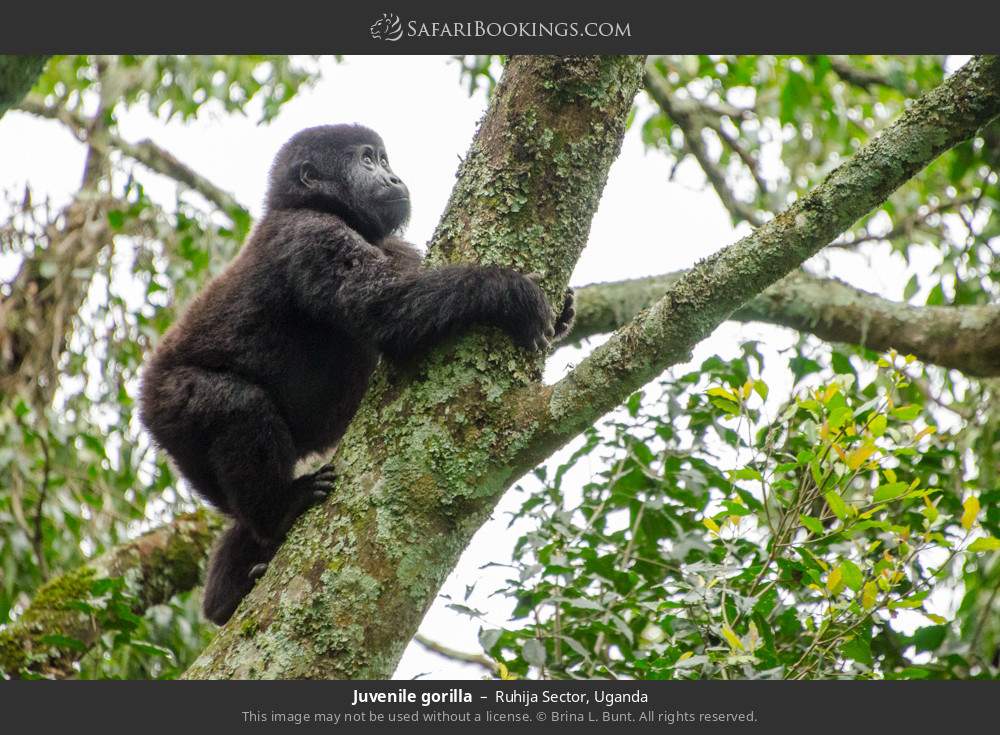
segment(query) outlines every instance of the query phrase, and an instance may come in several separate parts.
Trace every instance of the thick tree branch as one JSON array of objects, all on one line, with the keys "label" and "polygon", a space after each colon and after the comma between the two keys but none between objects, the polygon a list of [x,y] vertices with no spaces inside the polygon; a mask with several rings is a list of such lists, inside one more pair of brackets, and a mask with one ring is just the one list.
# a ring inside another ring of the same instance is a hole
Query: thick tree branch
[{"label": "thick tree branch", "polygon": [[102,632],[98,616],[80,610],[79,603],[94,599],[94,585],[101,580],[122,578],[134,614],[140,614],[150,607],[167,601],[175,594],[190,590],[200,582],[204,559],[222,526],[221,519],[212,512],[203,510],[175,518],[172,522],[146,533],[110,551],[87,564],[53,579],[40,588],[29,606],[17,620],[0,631],[0,669],[9,677],[20,677],[28,674],[53,678],[72,676],[75,672],[74,664],[95,644]]},{"label": "thick tree branch", "polygon": [[976,57],[938,87],[916,101],[896,121],[794,205],[750,235],[697,264],[668,289],[664,297],[615,334],[549,390],[546,438],[532,438],[525,452],[524,468],[550,453],[669,366],[685,360],[694,346],[739,308],[823,248],[852,223],[885,200],[898,187],[944,151],[970,137],[1000,114],[1000,59],[995,56]]},{"label": "thick tree branch", "polygon": [[[895,349],[902,354],[912,353],[925,362],[959,370],[969,375],[982,376],[1000,375],[1000,305],[968,306],[914,306],[889,300],[853,287],[836,279],[825,279],[796,270],[734,312],[730,318],[741,321],[759,321],[788,327],[811,334],[828,341],[855,344],[875,350]],[[576,290],[577,317],[568,339],[576,341],[596,334],[611,332],[626,324],[642,310],[655,304],[685,273],[681,272],[646,278],[590,285]]]},{"label": "thick tree branch", "polygon": [[66,108],[49,106],[35,96],[29,96],[17,107],[28,113],[62,122],[80,141],[99,147],[107,154],[117,151],[141,164],[154,172],[168,177],[199,193],[231,218],[235,216],[247,217],[247,210],[231,195],[148,139],[132,143],[109,131],[101,141],[90,140],[88,121]]},{"label": "thick tree branch", "polygon": [[49,57],[42,55],[0,55],[0,118],[9,109],[18,104],[31,88],[41,73]]}]

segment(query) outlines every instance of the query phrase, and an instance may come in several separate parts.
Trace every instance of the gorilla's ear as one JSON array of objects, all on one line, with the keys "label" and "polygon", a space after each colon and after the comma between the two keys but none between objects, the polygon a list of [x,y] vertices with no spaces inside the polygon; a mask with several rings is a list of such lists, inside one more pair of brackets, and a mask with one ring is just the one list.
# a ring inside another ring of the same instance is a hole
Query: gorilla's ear
[{"label": "gorilla's ear", "polygon": [[308,188],[315,186],[319,177],[316,167],[308,161],[301,163],[299,169],[299,178],[301,183]]}]

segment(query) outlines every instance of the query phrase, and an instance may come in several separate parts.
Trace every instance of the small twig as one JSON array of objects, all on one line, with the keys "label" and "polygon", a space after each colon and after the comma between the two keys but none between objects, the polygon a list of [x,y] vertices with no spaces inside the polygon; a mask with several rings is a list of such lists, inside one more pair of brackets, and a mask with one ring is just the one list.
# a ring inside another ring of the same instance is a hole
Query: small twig
[{"label": "small twig", "polygon": [[39,433],[38,435],[43,452],[43,477],[38,499],[35,510],[33,522],[33,544],[41,575],[44,580],[48,577],[48,571],[44,553],[43,532],[42,526],[44,506],[46,501],[50,478],[50,454],[47,440]]},{"label": "small twig", "polygon": [[429,651],[445,658],[461,662],[480,666],[495,674],[499,672],[499,664],[484,655],[452,649],[419,633],[414,636],[415,641]]},{"label": "small twig", "polygon": [[231,195],[179,160],[169,152],[147,139],[132,143],[109,131],[105,131],[103,140],[90,139],[87,121],[75,113],[64,108],[48,106],[36,97],[30,96],[21,102],[18,109],[39,116],[57,120],[67,126],[79,140],[107,153],[107,149],[113,149],[134,160],[156,173],[169,177],[202,195],[231,218],[236,213],[246,213],[246,209]]},{"label": "small twig", "polygon": [[831,243],[831,247],[846,249],[854,248],[863,243],[875,241],[891,241],[901,236],[909,235],[922,226],[934,215],[946,213],[952,209],[974,203],[976,198],[972,196],[968,196],[942,201],[935,205],[929,205],[923,213],[915,213],[902,218],[885,234],[877,235],[870,232],[867,227],[861,230],[858,235],[849,241],[839,241]]},{"label": "small twig", "polygon": [[895,90],[907,96],[916,96],[922,91],[912,80],[904,78],[897,80],[877,71],[859,68],[853,64],[846,58],[839,56],[828,56],[830,66],[839,77],[846,82],[867,91],[873,86],[880,86]]},{"label": "small twig", "polygon": [[677,124],[683,134],[685,145],[699,164],[712,187],[725,207],[735,219],[746,221],[757,228],[764,223],[752,206],[739,200],[728,186],[724,173],[712,159],[701,137],[703,127],[696,124],[693,118],[692,111],[677,103],[664,81],[647,69],[644,74],[644,86],[649,95],[667,116]]}]

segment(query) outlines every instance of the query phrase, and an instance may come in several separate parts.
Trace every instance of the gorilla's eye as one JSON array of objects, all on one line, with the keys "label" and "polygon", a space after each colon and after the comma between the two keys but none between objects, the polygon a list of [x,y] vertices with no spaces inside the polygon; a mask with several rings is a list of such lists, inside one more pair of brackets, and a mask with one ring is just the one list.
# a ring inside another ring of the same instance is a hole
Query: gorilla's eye
[{"label": "gorilla's eye", "polygon": [[389,164],[387,158],[388,157],[382,156],[381,161],[382,166],[386,168],[388,168]]},{"label": "gorilla's eye", "polygon": [[371,153],[367,151],[365,151],[362,157],[363,162],[370,165],[374,165],[374,159]]}]

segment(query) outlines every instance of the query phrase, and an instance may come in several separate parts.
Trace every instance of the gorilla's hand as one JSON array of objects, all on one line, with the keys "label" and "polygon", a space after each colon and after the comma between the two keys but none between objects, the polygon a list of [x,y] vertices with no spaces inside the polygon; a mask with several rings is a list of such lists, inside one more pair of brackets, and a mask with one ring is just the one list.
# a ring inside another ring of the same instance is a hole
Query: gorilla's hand
[{"label": "gorilla's hand", "polygon": [[556,319],[554,341],[560,340],[566,336],[571,329],[575,316],[575,295],[573,289],[567,288],[564,296],[564,300],[561,312]]},{"label": "gorilla's hand", "polygon": [[510,271],[511,280],[508,289],[507,318],[504,327],[516,344],[525,349],[539,351],[547,350],[555,335],[554,320],[555,315],[538,283],[541,277],[537,274],[523,275]]}]

